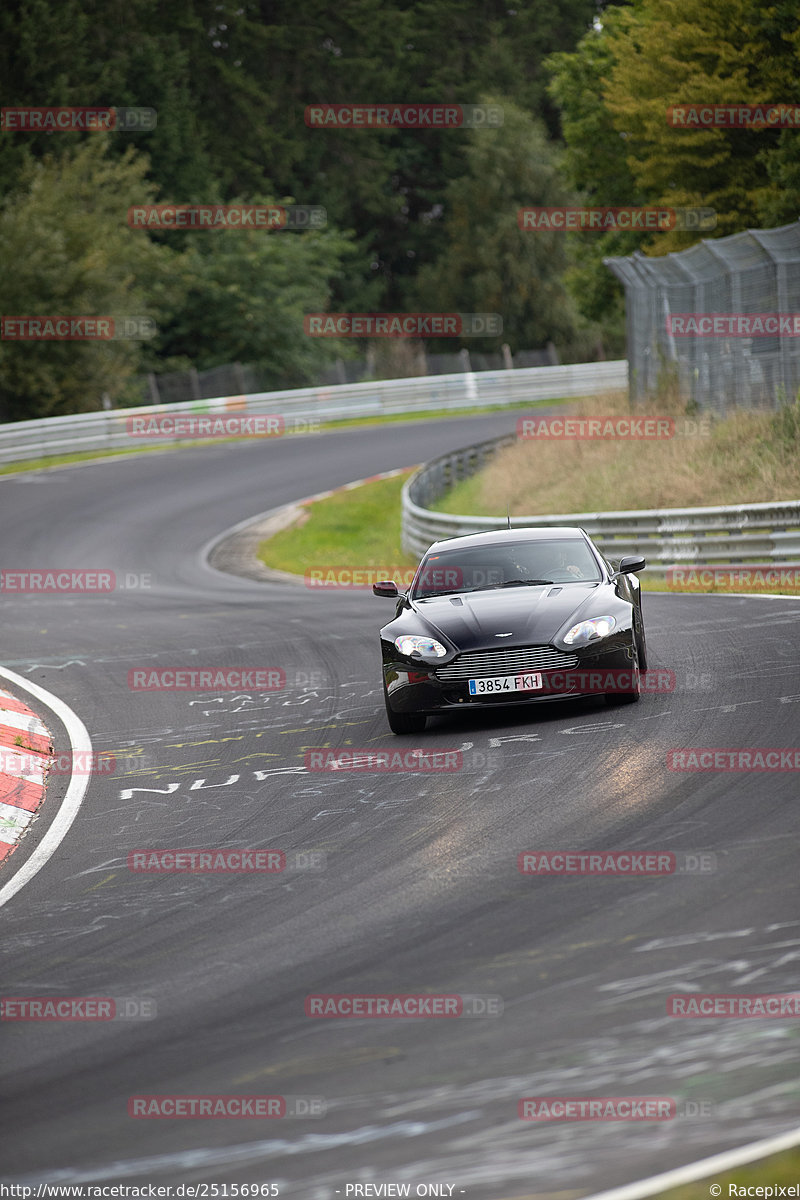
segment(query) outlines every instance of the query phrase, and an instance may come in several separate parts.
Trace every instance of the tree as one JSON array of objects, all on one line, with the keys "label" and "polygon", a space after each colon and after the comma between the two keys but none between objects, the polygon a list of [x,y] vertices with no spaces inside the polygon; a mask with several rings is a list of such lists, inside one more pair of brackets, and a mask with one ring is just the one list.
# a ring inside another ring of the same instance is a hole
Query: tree
[{"label": "tree", "polygon": [[[0,259],[10,266],[0,277],[0,311],[6,316],[73,316],[148,317],[158,322],[178,299],[173,275],[174,252],[132,232],[125,223],[127,206],[152,198],[153,186],[145,181],[147,161],[131,149],[120,159],[109,157],[106,135],[97,135],[90,141],[26,166],[19,188],[5,197],[0,205]],[[0,420],[21,419],[99,409],[103,391],[118,398],[141,361],[142,344],[134,340],[92,341],[5,341],[0,342]]]},{"label": "tree", "polygon": [[[752,0],[720,0],[711,7],[702,0],[642,0],[634,9],[616,10],[607,30],[612,60],[604,95],[618,131],[625,133],[626,159],[637,188],[649,201],[677,206],[711,206],[717,214],[716,237],[759,224],[759,216],[771,187],[761,151],[774,147],[779,135],[774,130],[675,128],[667,122],[667,109],[672,106],[760,103],[770,99],[775,80],[763,75],[759,39],[749,24]],[[658,236],[658,252],[681,249],[695,241],[696,236],[673,232]]]},{"label": "tree", "polygon": [[636,0],[632,7],[607,7],[597,28],[583,39],[574,53],[555,54],[547,62],[553,74],[551,93],[561,108],[567,178],[589,203],[705,207],[716,210],[717,227],[711,232],[683,232],[584,234],[571,238],[568,284],[585,317],[599,320],[605,311],[605,329],[618,332],[621,321],[622,290],[601,262],[604,256],[627,255],[637,248],[653,256],[686,248],[702,236],[718,237],[752,227],[795,219],[800,205],[800,158],[796,131],[675,127],[667,120],[667,108],[791,100],[797,91],[800,34],[794,5],[761,6],[760,0],[723,0],[710,7],[701,0]]},{"label": "tree", "polygon": [[180,261],[181,285],[185,299],[159,337],[158,353],[174,357],[183,356],[200,370],[237,361],[255,365],[272,377],[274,387],[300,386],[310,381],[324,364],[353,353],[354,344],[306,335],[303,319],[307,313],[326,311],[333,283],[356,252],[349,238],[334,232],[269,232],[265,230],[198,231],[192,234]]},{"label": "tree", "polygon": [[489,100],[503,105],[506,118],[501,129],[472,131],[467,140],[465,173],[451,181],[445,193],[443,223],[446,246],[434,262],[420,269],[416,304],[423,311],[500,313],[504,323],[501,337],[469,341],[473,349],[496,349],[507,341],[513,350],[545,345],[550,339],[560,348],[571,345],[577,335],[576,314],[560,280],[566,264],[563,232],[521,230],[518,223],[518,209],[528,206],[552,206],[570,203],[571,197],[560,181],[557,155],[546,139],[543,127],[506,98]]},{"label": "tree", "polygon": [[[634,181],[627,159],[625,138],[615,127],[610,109],[602,101],[603,81],[614,61],[607,29],[598,27],[585,34],[574,52],[553,54],[545,63],[551,74],[550,93],[561,109],[563,135],[566,145],[561,160],[563,176],[583,205],[641,205],[644,196]],[[621,284],[603,264],[602,257],[630,254],[646,240],[639,233],[622,231],[606,232],[568,233],[566,243],[568,266],[563,280],[583,319],[600,324],[611,352],[621,352],[624,342],[625,300]],[[603,21],[614,21],[615,11],[608,10]]]}]

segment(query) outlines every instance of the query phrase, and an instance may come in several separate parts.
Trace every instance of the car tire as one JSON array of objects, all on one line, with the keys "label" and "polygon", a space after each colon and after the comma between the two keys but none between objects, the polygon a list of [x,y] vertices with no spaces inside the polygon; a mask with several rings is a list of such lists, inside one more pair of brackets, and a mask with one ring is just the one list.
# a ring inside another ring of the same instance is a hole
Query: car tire
[{"label": "car tire", "polygon": [[639,701],[641,693],[640,682],[640,675],[641,667],[638,649],[638,637],[634,642],[634,649],[632,669],[635,674],[636,682],[635,690],[628,692],[624,692],[606,693],[605,697],[607,706],[617,706],[635,703]]},{"label": "car tire", "polygon": [[396,735],[409,735],[424,732],[427,718],[424,714],[416,713],[396,713],[390,706],[386,689],[384,684],[384,696],[387,720],[392,733]]},{"label": "car tire", "polygon": [[639,670],[644,671],[648,670],[647,661],[647,652],[645,631],[640,606],[639,611],[639,631],[636,637],[636,645],[638,657]]}]

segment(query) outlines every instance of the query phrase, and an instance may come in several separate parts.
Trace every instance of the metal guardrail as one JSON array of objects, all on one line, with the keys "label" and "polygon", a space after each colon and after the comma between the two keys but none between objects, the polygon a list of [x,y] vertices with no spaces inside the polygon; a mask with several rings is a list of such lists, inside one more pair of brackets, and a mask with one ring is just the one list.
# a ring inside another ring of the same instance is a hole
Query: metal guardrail
[{"label": "metal guardrail", "polygon": [[[0,464],[73,452],[115,449],[143,445],[143,439],[130,437],[126,423],[133,416],[267,414],[307,422],[389,414],[405,414],[434,409],[467,410],[479,407],[498,407],[542,399],[563,399],[627,387],[627,360],[436,376],[268,392],[195,401],[187,405],[152,405],[0,424]],[[176,444],[190,439],[183,434],[153,439],[153,444]]]},{"label": "metal guardrail", "polygon": [[[651,562],[670,564],[696,563],[702,565],[800,561],[800,501],[790,501],[676,509],[561,514],[511,517],[511,527],[580,526],[591,536],[607,559],[616,559],[629,554],[643,554]],[[466,516],[437,512],[427,508],[455,483],[479,470],[499,448],[516,440],[511,434],[446,454],[422,466],[405,484],[402,494],[402,542],[404,550],[421,557],[435,540],[508,527],[505,516]]]}]

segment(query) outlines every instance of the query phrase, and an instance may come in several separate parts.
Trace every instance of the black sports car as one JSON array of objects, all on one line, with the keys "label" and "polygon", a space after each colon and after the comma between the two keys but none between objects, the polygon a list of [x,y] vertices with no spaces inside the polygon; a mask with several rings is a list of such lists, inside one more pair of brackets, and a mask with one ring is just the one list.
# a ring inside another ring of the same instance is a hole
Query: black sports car
[{"label": "black sports car", "polygon": [[433,543],[423,558],[407,593],[400,593],[392,580],[373,584],[375,595],[397,599],[395,618],[380,631],[386,711],[390,727],[396,735],[422,732],[429,714],[479,707],[549,701],[603,693],[607,703],[629,703],[639,700],[639,671],[646,669],[646,648],[639,581],[633,573],[645,567],[643,556],[623,557],[616,572],[581,528],[565,528],[513,529],[458,537]]}]

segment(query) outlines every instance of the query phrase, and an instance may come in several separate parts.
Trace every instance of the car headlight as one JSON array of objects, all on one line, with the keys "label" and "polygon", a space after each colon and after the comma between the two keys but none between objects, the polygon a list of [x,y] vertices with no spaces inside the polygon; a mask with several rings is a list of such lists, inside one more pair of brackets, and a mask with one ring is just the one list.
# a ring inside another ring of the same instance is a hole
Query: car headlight
[{"label": "car headlight", "polygon": [[582,645],[609,635],[616,625],[615,618],[609,614],[576,623],[564,636],[563,641],[568,645]]},{"label": "car headlight", "polygon": [[412,635],[402,635],[395,639],[395,647],[402,655],[409,656],[416,654],[425,657],[444,657],[447,653],[447,649],[439,642],[429,637]]}]

